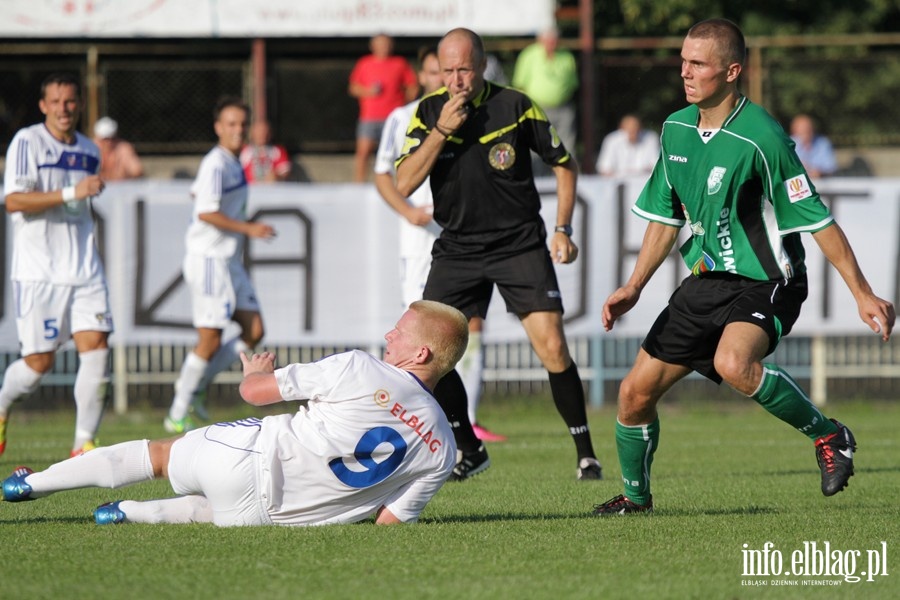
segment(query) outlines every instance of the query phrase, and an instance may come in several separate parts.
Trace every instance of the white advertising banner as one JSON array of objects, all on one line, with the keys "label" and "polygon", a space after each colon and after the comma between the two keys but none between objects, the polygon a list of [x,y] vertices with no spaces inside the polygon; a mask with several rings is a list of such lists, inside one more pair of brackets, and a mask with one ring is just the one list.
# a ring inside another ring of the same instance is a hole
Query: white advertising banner
[{"label": "white advertising banner", "polygon": [[[398,218],[368,185],[286,184],[252,186],[248,215],[275,225],[279,236],[271,242],[251,241],[248,245],[248,266],[262,305],[266,329],[265,344],[300,346],[377,346],[402,312],[398,281]],[[193,343],[196,337],[190,322],[190,300],[180,274],[184,233],[191,216],[188,181],[144,181],[110,184],[95,203],[116,328],[113,344]],[[573,238],[582,250],[576,263],[556,267],[566,310],[566,332],[570,338],[603,335],[642,336],[688,270],[674,253],[654,276],[637,306],[608,334],[602,332],[600,313],[604,299],[631,274],[646,223],[629,210],[643,183],[639,180],[621,181],[581,177]],[[863,270],[877,294],[897,303],[900,244],[900,179],[831,179],[818,187],[851,241]],[[859,334],[868,331],[857,315],[856,304],[836,270],[826,262],[811,236],[804,235],[810,274],[810,294],[794,334]],[[17,350],[13,302],[8,278],[12,236],[11,220],[3,213],[6,240],[0,243],[3,293],[0,308],[0,351]],[[495,292],[484,333],[488,343],[526,339],[517,319],[506,313],[502,298]],[[553,180],[539,180],[544,203],[543,215],[550,228],[555,224],[556,203]]]},{"label": "white advertising banner", "polygon": [[464,26],[486,35],[530,35],[552,25],[555,3],[551,0],[347,0],[267,0],[261,3],[236,0],[0,0],[3,17],[0,21],[0,37],[272,37],[367,36],[380,32],[401,36],[438,36],[455,27]]}]

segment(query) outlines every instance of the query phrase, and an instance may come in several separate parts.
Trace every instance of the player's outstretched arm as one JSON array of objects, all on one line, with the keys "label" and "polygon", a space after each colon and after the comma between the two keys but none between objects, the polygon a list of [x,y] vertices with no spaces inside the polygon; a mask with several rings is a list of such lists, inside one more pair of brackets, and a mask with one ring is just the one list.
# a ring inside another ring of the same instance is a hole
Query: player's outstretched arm
[{"label": "player's outstretched arm", "polygon": [[616,320],[635,306],[640,297],[642,291],[652,276],[669,254],[677,238],[678,228],[656,222],[650,222],[647,227],[640,251],[633,272],[625,284],[610,295],[603,307],[601,317],[605,331],[611,331]]},{"label": "player's outstretched arm", "polygon": [[243,352],[239,355],[243,366],[243,374],[244,378],[239,387],[241,396],[247,403],[257,406],[272,404],[283,400],[274,375],[274,368],[275,354],[268,352],[248,356]]},{"label": "player's outstretched arm", "polygon": [[841,227],[836,222],[831,225],[813,234],[813,236],[826,258],[838,271],[856,300],[860,317],[876,333],[880,333],[883,340],[888,342],[894,325],[896,316],[893,304],[875,295],[860,268],[854,253]]}]

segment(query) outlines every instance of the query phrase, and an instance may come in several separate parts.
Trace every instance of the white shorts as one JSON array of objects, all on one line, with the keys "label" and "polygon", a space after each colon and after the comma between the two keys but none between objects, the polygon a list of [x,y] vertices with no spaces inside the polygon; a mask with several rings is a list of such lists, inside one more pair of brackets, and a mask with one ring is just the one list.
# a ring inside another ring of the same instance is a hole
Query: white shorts
[{"label": "white shorts", "polygon": [[232,320],[232,316],[236,310],[259,312],[260,308],[254,288],[246,271],[240,261],[194,255],[187,255],[183,262],[183,274],[191,293],[193,326],[198,328],[225,329]]},{"label": "white shorts", "polygon": [[20,351],[23,356],[54,351],[71,338],[72,334],[84,331],[113,332],[113,325],[106,284],[98,284],[75,286],[56,285],[45,282],[13,281],[13,289],[17,330],[20,343]]},{"label": "white shorts", "polygon": [[407,307],[413,302],[422,299],[425,284],[430,270],[432,259],[430,254],[425,255],[400,257],[400,270],[401,290],[403,303],[403,309]]},{"label": "white shorts", "polygon": [[261,428],[261,418],[248,418],[233,422],[219,423],[189,432],[172,445],[168,467],[169,480],[174,491],[180,495],[201,495],[207,498],[213,511],[213,523],[220,526],[272,525],[267,512],[264,497],[259,491],[267,488],[261,480],[260,455],[254,448]]}]

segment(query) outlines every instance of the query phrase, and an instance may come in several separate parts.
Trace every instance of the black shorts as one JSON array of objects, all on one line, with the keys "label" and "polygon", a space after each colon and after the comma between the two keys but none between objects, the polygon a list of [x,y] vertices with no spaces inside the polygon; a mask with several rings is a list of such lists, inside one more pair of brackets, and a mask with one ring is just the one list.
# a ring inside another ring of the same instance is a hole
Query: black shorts
[{"label": "black shorts", "polygon": [[423,299],[438,301],[451,305],[463,312],[467,318],[486,316],[495,283],[505,301],[508,312],[521,315],[537,311],[564,311],[555,271],[547,247],[541,246],[516,254],[487,254],[462,258],[438,257],[433,259],[423,295]]},{"label": "black shorts", "polygon": [[805,274],[788,281],[757,281],[727,274],[698,277],[689,275],[670,298],[669,303],[654,323],[642,344],[643,349],[653,357],[668,363],[686,366],[719,384],[723,378],[715,371],[713,360],[725,325],[734,322],[745,322],[757,325],[765,331],[770,341],[767,354],[773,352],[782,337],[788,334],[799,316],[801,306],[807,295],[807,279]]}]

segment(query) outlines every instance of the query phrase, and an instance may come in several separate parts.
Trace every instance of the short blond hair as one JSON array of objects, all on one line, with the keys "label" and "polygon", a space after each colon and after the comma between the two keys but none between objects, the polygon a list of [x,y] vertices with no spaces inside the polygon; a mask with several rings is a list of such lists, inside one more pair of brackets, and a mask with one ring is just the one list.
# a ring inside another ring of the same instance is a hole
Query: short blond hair
[{"label": "short blond hair", "polygon": [[465,352],[468,342],[468,322],[463,313],[453,307],[436,301],[420,300],[412,303],[408,308],[422,318],[418,333],[421,337],[421,343],[429,348],[433,356],[433,365],[439,377],[442,377],[454,368]]}]

